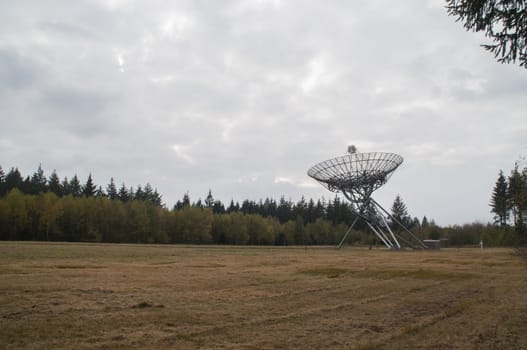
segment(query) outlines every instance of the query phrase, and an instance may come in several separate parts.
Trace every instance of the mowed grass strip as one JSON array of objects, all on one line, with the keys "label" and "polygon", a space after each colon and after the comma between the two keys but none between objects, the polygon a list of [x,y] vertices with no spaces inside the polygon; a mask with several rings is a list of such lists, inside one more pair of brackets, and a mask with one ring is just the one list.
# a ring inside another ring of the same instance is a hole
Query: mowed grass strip
[{"label": "mowed grass strip", "polygon": [[61,348],[90,349],[112,348],[161,349],[229,348],[238,349],[366,349],[417,348],[482,349],[503,348],[519,349],[527,347],[527,266],[519,255],[508,249],[446,249],[428,252],[418,251],[395,252],[357,248],[300,248],[90,244],[67,244],[0,242],[0,344],[7,349],[38,349]]},{"label": "mowed grass strip", "polygon": [[313,276],[324,276],[330,278],[336,278],[346,274],[358,278],[371,278],[384,279],[405,278],[409,278],[427,280],[453,280],[458,279],[477,278],[476,274],[457,272],[451,272],[419,269],[415,270],[393,270],[389,269],[381,270],[375,270],[371,269],[359,270],[348,269],[337,267],[317,267],[298,271],[301,274],[305,274]]}]

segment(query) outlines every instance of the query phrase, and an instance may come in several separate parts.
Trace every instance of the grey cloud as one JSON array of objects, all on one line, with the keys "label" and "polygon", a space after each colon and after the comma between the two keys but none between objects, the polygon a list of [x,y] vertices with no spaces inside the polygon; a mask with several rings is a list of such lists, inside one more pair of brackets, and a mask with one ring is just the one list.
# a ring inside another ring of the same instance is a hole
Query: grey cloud
[{"label": "grey cloud", "polygon": [[103,113],[112,101],[112,96],[104,96],[94,92],[71,88],[61,87],[63,88],[48,88],[42,95],[36,105],[40,107],[40,113],[34,115],[33,120],[44,128],[51,126],[70,131],[81,137],[88,137],[97,134],[108,132],[115,132],[117,129],[107,129],[111,122],[111,118]]},{"label": "grey cloud", "polygon": [[[488,218],[488,179],[492,182],[499,168],[508,169],[526,148],[522,138],[527,78],[518,67],[498,65],[479,46],[481,40],[448,17],[442,7],[418,0],[402,2],[395,7],[383,0],[366,2],[259,2],[239,1],[215,2],[71,2],[57,1],[54,6],[28,0],[0,4],[0,105],[4,111],[0,136],[1,166],[19,165],[32,172],[41,161],[45,167],[56,168],[61,176],[77,173],[84,178],[90,170],[101,185],[111,177],[131,185],[149,182],[158,187],[169,207],[188,190],[192,198],[205,197],[209,188],[221,200],[285,196],[294,200],[301,196],[333,198],[321,187],[305,187],[307,169],[316,162],[343,154],[348,143],[355,143],[360,151],[391,151],[403,154],[406,161],[378,196],[386,205],[400,192],[413,215],[434,217],[441,225]],[[467,204],[456,208],[449,204],[454,197]]]},{"label": "grey cloud", "polygon": [[[38,27],[42,30],[46,32],[55,33],[64,36],[64,38],[70,38],[74,37],[76,39],[87,39],[92,40],[97,38],[93,31],[83,26],[70,23],[62,21],[46,21],[39,24]],[[101,37],[97,39],[102,39]]]},{"label": "grey cloud", "polygon": [[103,110],[109,99],[108,97],[98,95],[92,92],[78,90],[73,88],[49,88],[42,97],[42,103],[51,109],[75,117],[75,113],[81,116],[95,115],[99,113]]},{"label": "grey cloud", "polygon": [[37,72],[31,59],[26,58],[20,55],[16,52],[12,50],[0,49],[0,87],[4,89],[19,89],[27,87],[30,84],[36,79]]}]

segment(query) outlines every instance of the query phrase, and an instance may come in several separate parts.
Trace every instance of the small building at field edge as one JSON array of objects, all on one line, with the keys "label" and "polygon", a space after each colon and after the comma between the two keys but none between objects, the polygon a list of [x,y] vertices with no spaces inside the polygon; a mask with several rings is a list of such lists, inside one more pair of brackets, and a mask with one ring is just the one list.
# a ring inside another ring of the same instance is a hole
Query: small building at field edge
[{"label": "small building at field edge", "polygon": [[439,250],[441,246],[441,241],[439,240],[432,240],[428,239],[430,240],[423,240],[423,243],[426,245],[427,249],[434,249]]}]

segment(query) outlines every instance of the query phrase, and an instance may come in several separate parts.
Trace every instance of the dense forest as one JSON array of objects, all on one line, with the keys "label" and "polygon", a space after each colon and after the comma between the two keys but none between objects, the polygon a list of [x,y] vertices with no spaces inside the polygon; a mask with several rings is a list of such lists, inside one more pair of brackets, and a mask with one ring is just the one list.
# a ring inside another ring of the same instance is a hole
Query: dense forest
[{"label": "dense forest", "polygon": [[[54,170],[48,178],[40,165],[32,176],[23,177],[17,168],[11,168],[7,175],[0,165],[0,240],[32,240],[102,242],[267,245],[336,245],[355,218],[348,204],[337,196],[327,201],[302,199],[295,203],[282,197],[278,200],[268,198],[259,201],[245,200],[241,203],[232,201],[227,205],[214,198],[210,189],[204,200],[192,201],[187,193],[171,208],[167,208],[157,190],[150,184],[127,187],[124,183],[117,187],[112,177],[105,188],[95,185],[91,173],[84,183],[75,174],[70,180],[66,177],[61,180]],[[519,171],[517,166],[508,180],[501,174],[496,186],[504,179],[506,186],[506,213],[513,213],[514,227],[508,225],[508,215],[498,217],[497,224],[469,224],[462,226],[438,227],[433,220],[412,218],[400,196],[395,197],[390,214],[406,225],[421,239],[443,239],[450,245],[477,245],[481,239],[488,245],[517,245],[525,234],[521,231],[524,226],[525,209],[511,199],[513,195],[511,189],[518,187],[515,173],[519,174],[526,189],[527,170]],[[376,239],[365,227],[358,224],[348,238],[348,244],[377,244]],[[501,189],[494,189],[491,206],[493,212],[502,198],[494,194]]]}]

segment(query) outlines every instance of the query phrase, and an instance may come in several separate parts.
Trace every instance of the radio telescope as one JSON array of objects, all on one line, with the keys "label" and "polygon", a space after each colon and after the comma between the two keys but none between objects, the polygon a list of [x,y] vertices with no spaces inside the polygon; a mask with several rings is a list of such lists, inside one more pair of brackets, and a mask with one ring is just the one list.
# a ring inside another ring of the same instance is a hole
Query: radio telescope
[{"label": "radio telescope", "polygon": [[[377,202],[371,197],[372,193],[386,183],[390,177],[403,161],[402,157],[393,153],[376,152],[366,153],[359,153],[354,146],[348,146],[348,154],[318,163],[309,169],[308,175],[316,180],[329,190],[333,192],[340,192],[350,201],[352,210],[356,216],[353,222],[338,245],[340,249],[359,218],[363,220],[387,248],[398,250],[402,248],[400,242],[416,249],[423,249],[427,248],[425,244]],[[400,226],[406,234],[393,232],[389,225],[388,220]]]}]

